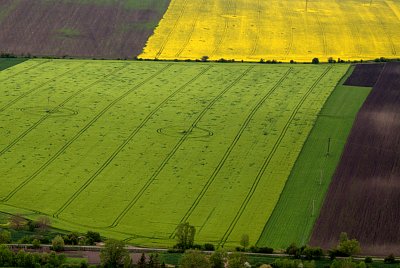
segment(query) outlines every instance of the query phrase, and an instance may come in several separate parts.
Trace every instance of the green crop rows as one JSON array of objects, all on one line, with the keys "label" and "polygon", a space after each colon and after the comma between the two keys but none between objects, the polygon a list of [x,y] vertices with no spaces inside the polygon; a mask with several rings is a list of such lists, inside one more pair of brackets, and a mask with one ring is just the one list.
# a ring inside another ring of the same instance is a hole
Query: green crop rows
[{"label": "green crop rows", "polygon": [[348,65],[274,65],[101,61],[55,60],[30,60],[0,72],[0,176],[2,180],[0,191],[0,210],[12,213],[20,212],[29,217],[45,214],[51,216],[54,226],[71,230],[97,230],[108,236],[124,239],[134,244],[164,246],[174,244],[174,230],[179,223],[188,221],[197,227],[197,243],[210,242],[217,245],[236,246],[243,233],[249,233],[252,244],[257,241],[278,200],[293,166],[313,126],[321,108],[339,80],[348,69]]},{"label": "green crop rows", "polygon": [[276,248],[285,248],[290,244],[304,245],[308,242],[314,223],[317,218],[332,177],[339,160],[356,115],[372,88],[346,86],[341,85],[352,71],[350,69],[347,75],[335,89],[323,108],[297,160],[278,203],[259,240],[258,245],[267,245]]}]

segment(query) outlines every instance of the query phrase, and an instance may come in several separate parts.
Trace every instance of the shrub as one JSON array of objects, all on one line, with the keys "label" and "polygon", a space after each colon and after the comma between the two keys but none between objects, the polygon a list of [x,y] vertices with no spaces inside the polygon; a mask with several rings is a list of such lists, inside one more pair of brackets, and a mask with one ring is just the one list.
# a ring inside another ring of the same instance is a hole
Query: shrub
[{"label": "shrub", "polygon": [[370,257],[366,257],[364,261],[366,263],[372,263],[373,261],[374,260]]},{"label": "shrub", "polygon": [[32,242],[32,248],[37,249],[41,247],[40,241],[38,239],[34,239]]},{"label": "shrub", "polygon": [[389,264],[391,264],[396,263],[395,256],[392,254],[390,254],[390,255],[384,258],[384,263]]},{"label": "shrub", "polygon": [[7,244],[11,243],[11,233],[9,231],[5,230],[4,230],[0,232],[0,244]]},{"label": "shrub", "polygon": [[52,241],[52,249],[56,251],[60,251],[64,250],[64,246],[65,246],[63,238],[59,235],[57,235]]},{"label": "shrub", "polygon": [[89,245],[93,245],[97,242],[101,242],[102,240],[100,234],[101,233],[90,231],[88,231],[86,235],[87,241],[87,242]]},{"label": "shrub", "polygon": [[317,58],[313,58],[312,60],[312,64],[319,64],[319,59]]},{"label": "shrub", "polygon": [[203,250],[210,251],[214,251],[215,249],[214,245],[210,243],[205,243],[203,248],[205,249]]}]

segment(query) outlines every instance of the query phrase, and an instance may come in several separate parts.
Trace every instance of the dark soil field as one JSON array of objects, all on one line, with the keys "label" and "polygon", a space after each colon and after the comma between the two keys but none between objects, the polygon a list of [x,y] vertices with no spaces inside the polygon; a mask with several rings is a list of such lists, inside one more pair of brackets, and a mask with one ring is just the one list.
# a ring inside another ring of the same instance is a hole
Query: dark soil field
[{"label": "dark soil field", "polygon": [[385,255],[392,253],[400,256],[400,230],[399,226],[400,216],[400,82],[400,63],[387,63],[384,68],[372,92],[367,99],[359,113],[348,140],[340,163],[336,171],[319,218],[316,223],[311,240],[311,244],[329,248],[337,244],[340,233],[347,232],[351,238],[359,239],[364,254]]},{"label": "dark soil field", "polygon": [[384,65],[385,64],[357,64],[351,76],[346,80],[344,84],[349,86],[353,86],[372,87],[375,85],[383,69]]},{"label": "dark soil field", "polygon": [[123,0],[119,1],[113,0],[24,0],[0,0],[0,53],[10,53],[18,55],[53,56],[61,57],[65,56],[74,57],[107,58],[115,59],[122,58],[133,58],[141,52],[148,38],[152,33],[169,4],[169,0]]}]

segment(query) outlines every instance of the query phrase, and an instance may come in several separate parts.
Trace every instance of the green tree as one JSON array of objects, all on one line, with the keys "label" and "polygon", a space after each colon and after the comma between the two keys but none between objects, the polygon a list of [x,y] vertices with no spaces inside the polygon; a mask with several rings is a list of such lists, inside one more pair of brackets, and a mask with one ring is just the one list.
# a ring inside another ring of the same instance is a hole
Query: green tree
[{"label": "green tree", "polygon": [[97,242],[101,242],[102,240],[100,234],[101,233],[90,231],[88,231],[86,235],[86,240],[87,244],[92,245],[93,245]]},{"label": "green tree", "polygon": [[245,266],[246,261],[247,263],[247,257],[242,253],[236,252],[231,254],[230,254],[228,258],[228,267],[231,268],[244,268]]},{"label": "green tree", "polygon": [[193,246],[194,242],[195,234],[196,232],[195,227],[186,222],[187,223],[182,223],[178,225],[176,235],[178,243],[177,246],[178,248],[187,249],[191,248]]},{"label": "green tree", "polygon": [[199,251],[197,250],[190,250],[186,252],[185,252],[180,261],[180,266],[178,267],[185,268],[209,268],[211,267],[209,262],[206,256]]},{"label": "green tree", "polygon": [[249,242],[249,235],[247,234],[243,234],[240,241],[240,245],[246,250],[247,246],[248,248]]},{"label": "green tree", "polygon": [[60,251],[64,250],[64,246],[65,246],[63,238],[59,235],[57,235],[52,241],[52,249],[56,251]]},{"label": "green tree", "polygon": [[0,232],[0,244],[7,244],[11,243],[11,233],[9,231],[5,230],[4,230]]},{"label": "green tree", "polygon": [[360,252],[361,250],[360,243],[355,239],[349,239],[347,233],[343,232],[340,236],[340,241],[338,247],[337,245],[337,250],[339,254],[347,256],[351,256]]},{"label": "green tree", "polygon": [[124,243],[116,240],[110,239],[105,242],[105,247],[101,250],[100,255],[101,263],[104,267],[108,268],[119,267],[123,267],[126,262],[126,260],[130,257]]},{"label": "green tree", "polygon": [[227,259],[228,255],[226,251],[222,249],[219,249],[213,253],[210,257],[210,263],[212,268],[223,268],[225,267],[225,263]]}]

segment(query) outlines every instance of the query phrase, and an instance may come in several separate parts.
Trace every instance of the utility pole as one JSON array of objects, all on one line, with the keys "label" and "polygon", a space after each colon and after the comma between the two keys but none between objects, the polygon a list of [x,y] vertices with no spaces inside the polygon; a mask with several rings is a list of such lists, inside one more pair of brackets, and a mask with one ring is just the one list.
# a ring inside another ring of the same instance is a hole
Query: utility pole
[{"label": "utility pole", "polygon": [[327,152],[326,156],[328,157],[330,153],[330,148],[331,140],[330,136],[328,139]]},{"label": "utility pole", "polygon": [[313,199],[312,204],[312,216],[314,216],[315,210],[315,199]]},{"label": "utility pole", "polygon": [[322,185],[323,171],[321,168],[320,173],[320,178],[319,185]]}]

